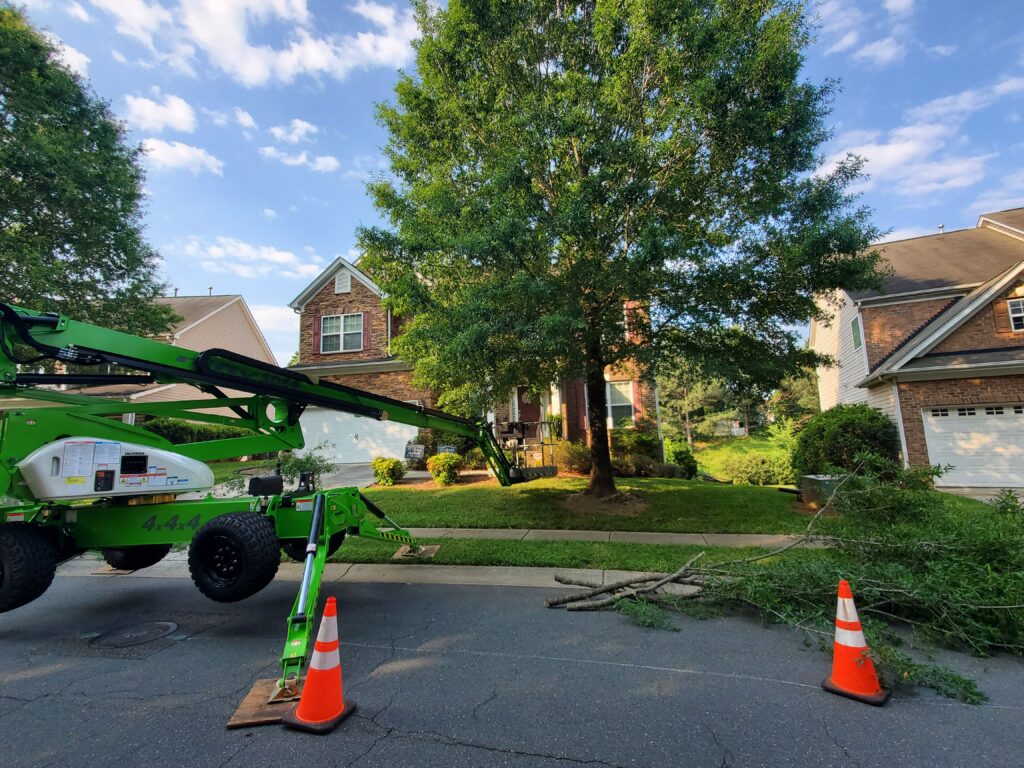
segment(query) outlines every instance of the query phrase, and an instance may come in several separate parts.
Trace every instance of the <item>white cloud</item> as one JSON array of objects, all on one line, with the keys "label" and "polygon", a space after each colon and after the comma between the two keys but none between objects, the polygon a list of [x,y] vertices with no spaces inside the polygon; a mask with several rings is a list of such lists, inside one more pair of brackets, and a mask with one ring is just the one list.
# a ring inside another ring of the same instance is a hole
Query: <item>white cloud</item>
[{"label": "white cloud", "polygon": [[350,178],[365,181],[369,180],[374,174],[382,171],[387,168],[387,160],[383,156],[363,155],[358,155],[352,158],[351,167],[345,170],[343,174],[346,178]]},{"label": "white cloud", "polygon": [[77,2],[70,2],[65,7],[65,12],[69,15],[83,22],[90,22],[92,19],[86,10]]},{"label": "white cloud", "polygon": [[237,123],[244,129],[254,129],[258,126],[250,113],[236,106],[234,109],[234,116]]},{"label": "white cloud", "polygon": [[914,10],[914,0],[884,0],[883,4],[887,12],[892,15],[901,17],[911,15]]},{"label": "white cloud", "polygon": [[162,104],[144,97],[128,95],[125,99],[127,108],[127,120],[131,125],[148,132],[158,132],[168,129],[189,133],[194,132],[196,125],[196,117],[193,108],[182,98],[172,95],[164,95]]},{"label": "white cloud", "polygon": [[310,168],[315,171],[326,173],[336,171],[340,166],[338,159],[333,156],[326,155],[315,157],[310,164]]},{"label": "white cloud", "polygon": [[65,43],[57,36],[53,33],[43,32],[43,36],[54,46],[56,50],[54,56],[56,60],[74,72],[83,77],[87,76],[88,64],[92,61],[89,57],[80,51]]},{"label": "white cloud", "polygon": [[228,124],[229,117],[227,113],[219,110],[214,110],[205,108],[201,108],[202,113],[211,119],[212,124],[218,127],[223,127]]},{"label": "white cloud", "polygon": [[111,55],[113,59],[117,62],[121,64],[127,64],[127,58],[121,52],[116,49],[111,49]]},{"label": "white cloud", "polygon": [[819,2],[816,8],[816,20],[821,32],[822,38],[826,45],[826,55],[844,51],[854,46],[860,39],[861,29],[867,19],[866,15],[854,4],[843,0],[828,0],[824,2]]},{"label": "white cloud", "polygon": [[147,161],[154,170],[175,169],[181,169],[188,170],[194,175],[205,172],[222,175],[224,163],[204,149],[183,143],[178,141],[168,142],[161,139],[149,138],[141,142],[147,157]]},{"label": "white cloud", "polygon": [[297,346],[299,337],[299,316],[291,308],[273,305],[262,305],[258,304],[250,307],[253,316],[280,364],[286,364],[290,359]]},{"label": "white cloud", "polygon": [[965,213],[977,215],[981,213],[999,211],[1024,206],[1024,167],[1004,177],[996,186],[985,191],[969,205],[964,209]]},{"label": "white cloud", "polygon": [[870,43],[857,50],[853,55],[854,60],[866,62],[878,67],[883,67],[901,59],[906,54],[906,46],[893,35]]},{"label": "white cloud", "polygon": [[936,56],[943,57],[947,57],[954,54],[959,48],[955,45],[935,45],[926,48],[927,52]]},{"label": "white cloud", "polygon": [[305,151],[295,154],[289,153],[272,146],[264,146],[259,149],[260,155],[266,158],[279,161],[285,165],[295,167],[299,166],[306,167],[314,171],[325,173],[336,171],[340,166],[340,162],[332,155],[312,156]]},{"label": "white cloud", "polygon": [[916,121],[961,121],[971,114],[991,105],[1001,97],[1024,92],[1024,77],[1007,78],[991,86],[966,90],[956,94],[931,100],[907,112],[908,119]]},{"label": "white cloud", "polygon": [[175,248],[185,255],[198,261],[201,267],[207,272],[230,274],[249,279],[271,276],[292,279],[307,279],[320,273],[322,269],[319,258],[315,254],[302,258],[293,252],[266,245],[256,245],[231,237],[217,236],[212,241],[196,237],[189,238],[182,246]]},{"label": "white cloud", "polygon": [[[418,34],[412,9],[361,0],[347,9],[370,25],[368,30],[351,33],[323,33],[310,14],[305,0],[182,0],[173,14],[161,5],[143,0],[90,0],[93,6],[113,16],[116,31],[144,43],[156,59],[189,74],[197,52],[201,51],[211,65],[250,88],[272,82],[288,83],[302,75],[326,75],[343,80],[352,70],[403,66],[412,60],[411,40]],[[274,44],[254,41],[257,36],[265,40],[264,28],[272,25],[282,38]]]},{"label": "white cloud", "polygon": [[263,208],[262,211],[262,215],[266,218],[273,220],[278,218],[278,214],[274,209],[270,208]]},{"label": "white cloud", "polygon": [[287,126],[273,126],[269,130],[273,137],[278,141],[290,144],[296,144],[310,139],[320,130],[314,125],[301,119],[293,118]]},{"label": "white cloud", "polygon": [[142,0],[89,0],[93,6],[115,17],[115,31],[142,42],[149,49],[154,50],[154,36],[162,27],[173,23],[172,14],[157,2],[150,4]]}]

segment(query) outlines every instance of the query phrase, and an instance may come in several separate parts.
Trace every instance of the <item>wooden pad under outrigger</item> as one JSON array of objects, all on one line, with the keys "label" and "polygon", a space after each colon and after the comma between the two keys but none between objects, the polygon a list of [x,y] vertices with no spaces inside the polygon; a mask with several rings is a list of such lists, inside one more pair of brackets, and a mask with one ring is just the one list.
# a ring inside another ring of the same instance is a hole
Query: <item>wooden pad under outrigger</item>
[{"label": "wooden pad under outrigger", "polygon": [[293,683],[279,695],[276,688],[278,678],[257,680],[227,723],[227,729],[277,724],[281,723],[284,714],[294,707],[301,694],[303,680]]}]

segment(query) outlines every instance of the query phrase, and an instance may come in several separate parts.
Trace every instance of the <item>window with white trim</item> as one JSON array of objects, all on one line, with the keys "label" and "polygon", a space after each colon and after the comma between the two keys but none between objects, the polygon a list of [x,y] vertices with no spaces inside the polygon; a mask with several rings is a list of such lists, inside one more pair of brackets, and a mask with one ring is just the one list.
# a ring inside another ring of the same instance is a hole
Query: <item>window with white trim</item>
[{"label": "window with white trim", "polygon": [[359,313],[325,316],[321,318],[321,336],[320,349],[321,353],[328,353],[361,351],[363,347],[363,314]]},{"label": "window with white trim", "polygon": [[344,269],[337,273],[334,280],[334,294],[351,293],[351,273]]},{"label": "window with white trim", "polygon": [[607,398],[608,424],[609,428],[628,427],[633,425],[633,383],[629,381],[606,382]]},{"label": "window with white trim", "polygon": [[958,416],[964,417],[969,416],[975,416],[976,412],[975,408],[971,407],[964,408],[958,408],[957,411]]},{"label": "window with white trim", "polygon": [[854,318],[851,322],[851,330],[854,349],[860,350],[862,344],[862,336],[859,318]]},{"label": "window with white trim", "polygon": [[1012,299],[1007,301],[1007,305],[1010,324],[1013,331],[1018,332],[1024,331],[1024,299]]}]

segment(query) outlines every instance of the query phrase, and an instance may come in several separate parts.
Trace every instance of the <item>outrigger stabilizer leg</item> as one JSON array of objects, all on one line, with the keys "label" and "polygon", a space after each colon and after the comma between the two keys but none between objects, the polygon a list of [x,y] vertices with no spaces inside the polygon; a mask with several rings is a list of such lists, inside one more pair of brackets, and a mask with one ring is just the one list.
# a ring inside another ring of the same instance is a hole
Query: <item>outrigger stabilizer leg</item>
[{"label": "outrigger stabilizer leg", "polygon": [[[277,723],[289,708],[288,703],[300,698],[304,680],[303,672],[311,638],[315,636],[318,601],[322,576],[329,554],[331,538],[339,533],[415,546],[415,541],[407,531],[399,527],[380,508],[353,487],[317,492],[309,499],[295,499],[296,508],[312,508],[301,582],[293,607],[287,621],[287,636],[281,659],[281,675],[275,679],[257,681],[228,724],[228,728]],[[381,529],[371,520],[372,515],[391,527]]]}]

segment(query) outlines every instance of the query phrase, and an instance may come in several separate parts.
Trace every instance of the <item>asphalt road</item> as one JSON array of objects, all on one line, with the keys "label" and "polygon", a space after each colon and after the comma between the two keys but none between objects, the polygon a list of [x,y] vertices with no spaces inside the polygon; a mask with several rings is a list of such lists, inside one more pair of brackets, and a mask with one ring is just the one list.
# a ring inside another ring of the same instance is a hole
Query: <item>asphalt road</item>
[{"label": "asphalt road", "polygon": [[[335,733],[324,737],[288,732],[278,726],[229,731],[223,726],[255,678],[273,676],[296,584],[277,582],[247,602],[230,605],[209,603],[184,579],[60,576],[43,599],[0,618],[0,761],[5,766],[367,766],[565,768],[569,766],[963,766],[1023,766],[1024,664],[1014,659],[977,660],[954,655],[955,664],[977,676],[992,699],[988,706],[965,706],[927,694],[897,696],[881,710],[824,693],[818,686],[830,662],[789,629],[765,629],[746,619],[679,620],[680,633],[639,629],[617,614],[569,614],[542,608],[543,589],[387,584],[325,584],[324,593],[338,597],[346,696],[360,708]],[[180,626],[171,636],[133,648],[101,651],[89,643],[97,634],[142,621],[172,621]]]}]

